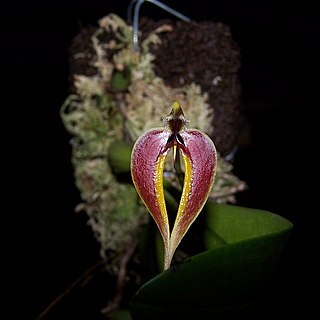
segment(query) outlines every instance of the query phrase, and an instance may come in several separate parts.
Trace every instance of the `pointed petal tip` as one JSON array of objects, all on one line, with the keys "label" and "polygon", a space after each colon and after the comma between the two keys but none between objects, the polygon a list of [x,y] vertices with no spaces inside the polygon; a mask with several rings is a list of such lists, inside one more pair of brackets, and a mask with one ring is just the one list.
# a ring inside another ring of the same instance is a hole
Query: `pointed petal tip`
[{"label": "pointed petal tip", "polygon": [[177,247],[192,224],[199,215],[209,196],[213,185],[216,171],[217,155],[214,144],[208,136],[197,130],[187,130],[181,134],[186,146],[182,150],[185,172],[184,184],[181,198],[176,218],[170,238],[170,257],[172,258]]},{"label": "pointed petal tip", "polygon": [[142,201],[155,221],[162,236],[165,248],[168,247],[169,239],[169,225],[164,196],[163,185],[163,171],[167,150],[163,151],[170,133],[161,129],[155,129],[147,132],[137,140],[133,148],[131,156],[131,174],[134,185]]}]

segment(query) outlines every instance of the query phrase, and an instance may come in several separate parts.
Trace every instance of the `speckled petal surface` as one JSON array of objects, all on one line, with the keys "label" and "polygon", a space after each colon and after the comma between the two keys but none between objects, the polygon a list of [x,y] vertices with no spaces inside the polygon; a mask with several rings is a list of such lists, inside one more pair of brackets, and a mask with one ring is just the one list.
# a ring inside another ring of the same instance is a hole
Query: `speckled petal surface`
[{"label": "speckled petal surface", "polygon": [[166,155],[169,149],[165,148],[170,132],[162,129],[155,129],[147,132],[140,137],[136,142],[133,149],[131,159],[131,173],[133,182],[140,197],[155,221],[163,238],[165,250],[168,250],[169,242],[169,226],[163,190],[163,171]]},{"label": "speckled petal surface", "polygon": [[215,172],[217,160],[217,153],[214,145],[211,139],[206,135],[197,130],[187,130],[181,133],[185,146],[180,148],[184,162],[185,172],[184,185],[179,207],[170,241],[170,256],[172,257],[176,248],[187,231],[199,214],[203,207],[208,197],[214,182]]}]

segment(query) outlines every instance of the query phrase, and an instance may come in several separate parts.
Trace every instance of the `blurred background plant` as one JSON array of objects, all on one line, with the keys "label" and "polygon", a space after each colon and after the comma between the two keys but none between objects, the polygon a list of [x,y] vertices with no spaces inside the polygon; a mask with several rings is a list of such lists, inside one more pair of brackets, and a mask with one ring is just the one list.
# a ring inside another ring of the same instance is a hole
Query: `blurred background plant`
[{"label": "blurred background plant", "polygon": [[[161,21],[155,22],[147,18],[141,18],[139,32],[141,37],[140,50],[135,50],[133,40],[134,27],[115,14],[110,14],[98,21],[98,26],[85,29],[75,38],[70,48],[70,59],[71,91],[61,109],[61,117],[65,127],[71,135],[72,157],[76,185],[81,194],[82,201],[76,208],[76,212],[83,211],[88,215],[88,222],[100,246],[100,253],[110,274],[118,277],[118,290],[132,276],[138,284],[142,282],[140,271],[130,272],[129,268],[140,270],[142,257],[138,246],[143,246],[143,238],[150,219],[145,207],[139,200],[130,178],[130,157],[133,144],[142,133],[154,127],[161,127],[165,116],[169,113],[172,101],[176,100],[180,102],[192,128],[196,128],[208,134],[215,143],[219,154],[216,181],[210,196],[211,201],[219,203],[235,203],[237,193],[245,189],[247,185],[233,173],[232,155],[236,152],[241,121],[240,102],[241,90],[237,73],[240,66],[240,52],[227,26],[220,23],[204,22]],[[179,199],[174,196],[180,187],[171,168],[167,165],[165,174],[167,193],[167,201],[175,206]],[[188,257],[188,253],[180,249],[176,256]],[[112,302],[107,312],[116,307]],[[134,266],[128,264],[130,258]]]}]

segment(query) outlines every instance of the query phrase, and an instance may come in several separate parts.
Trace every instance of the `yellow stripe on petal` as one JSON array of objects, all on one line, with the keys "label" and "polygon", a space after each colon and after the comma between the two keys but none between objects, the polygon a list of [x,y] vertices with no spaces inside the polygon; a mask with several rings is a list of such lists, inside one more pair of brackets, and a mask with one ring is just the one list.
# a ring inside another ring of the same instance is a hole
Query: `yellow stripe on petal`
[{"label": "yellow stripe on petal", "polygon": [[161,214],[165,223],[168,223],[168,219],[165,201],[163,186],[163,173],[166,156],[166,154],[162,155],[158,158],[155,170],[155,186],[157,201]]},{"label": "yellow stripe on petal", "polygon": [[182,194],[175,222],[170,238],[170,246],[169,251],[171,260],[177,247],[186,233],[201,211],[208,197],[214,181],[216,162],[216,152],[214,144],[209,137],[197,130],[187,130],[181,133],[181,138],[183,139],[184,145],[180,145],[180,148],[184,163],[185,170],[184,183]]},{"label": "yellow stripe on petal", "polygon": [[184,166],[184,184],[179,206],[170,241],[170,250],[169,258],[171,263],[171,261],[174,253],[177,247],[184,235],[188,231],[186,227],[183,234],[179,234],[178,230],[181,230],[182,218],[185,218],[185,214],[188,203],[192,190],[192,164],[191,160],[189,156],[182,152],[182,158],[183,156]]},{"label": "yellow stripe on petal", "polygon": [[[169,268],[171,260],[169,258],[169,232],[170,234],[169,228],[169,224],[164,194],[163,183],[163,174],[165,162],[166,157],[167,153],[163,155],[160,155],[157,161],[155,173],[155,188],[158,206],[161,213],[162,221],[165,225],[158,228],[162,234],[164,245],[164,269]],[[164,231],[167,234],[163,234]]]},{"label": "yellow stripe on petal", "polygon": [[165,158],[169,150],[165,147],[171,132],[160,129],[154,129],[147,132],[137,140],[133,148],[131,158],[131,170],[132,180],[140,197],[156,223],[163,239],[165,254],[164,260],[167,261],[169,246],[169,241],[170,233],[163,188],[163,174]]}]

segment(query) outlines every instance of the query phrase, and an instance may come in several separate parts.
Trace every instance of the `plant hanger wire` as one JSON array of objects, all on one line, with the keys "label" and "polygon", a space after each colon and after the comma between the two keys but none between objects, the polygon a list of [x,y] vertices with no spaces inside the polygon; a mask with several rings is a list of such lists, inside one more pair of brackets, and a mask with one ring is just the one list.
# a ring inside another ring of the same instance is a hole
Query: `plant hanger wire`
[{"label": "plant hanger wire", "polygon": [[135,4],[133,19],[133,38],[134,50],[137,51],[139,50],[139,14],[141,5],[145,2],[150,2],[168,12],[182,20],[189,23],[192,21],[190,18],[173,9],[159,1],[155,0],[132,0],[129,4],[127,11],[127,19],[130,24],[132,21],[132,13],[133,7]]}]

